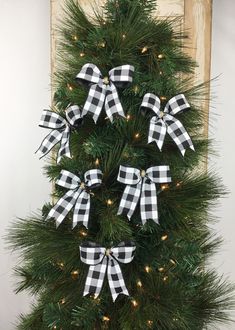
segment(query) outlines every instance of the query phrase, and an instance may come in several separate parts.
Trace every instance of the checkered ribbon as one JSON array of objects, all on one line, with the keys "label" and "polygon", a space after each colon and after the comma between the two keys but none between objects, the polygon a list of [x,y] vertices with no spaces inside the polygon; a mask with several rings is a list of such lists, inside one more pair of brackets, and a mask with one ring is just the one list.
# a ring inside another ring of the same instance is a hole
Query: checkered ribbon
[{"label": "checkered ribbon", "polygon": [[119,99],[118,93],[116,87],[120,87],[123,88],[127,86],[131,83],[133,79],[134,67],[130,65],[124,65],[114,68],[110,70],[107,77],[103,77],[98,67],[92,63],[88,63],[83,66],[81,70],[76,77],[77,81],[90,87],[89,93],[87,99],[83,108],[83,116],[87,114],[91,114],[96,123],[103,107],[104,106],[107,116],[112,123],[114,115],[125,117],[123,109]]},{"label": "checkered ribbon", "polygon": [[140,210],[141,218],[143,225],[145,224],[147,219],[151,219],[157,223],[158,223],[158,215],[157,200],[156,183],[164,183],[171,182],[171,178],[169,168],[170,167],[165,165],[149,167],[146,171],[135,168],[120,165],[119,172],[117,180],[122,183],[127,185],[126,186],[122,196],[117,215],[124,214],[130,219],[134,212],[136,208],[137,204],[140,198]]},{"label": "checkered ribbon", "polygon": [[66,119],[54,112],[48,110],[44,110],[39,124],[40,127],[49,128],[53,130],[45,137],[37,151],[40,155],[40,158],[44,157],[57,143],[61,143],[57,156],[57,163],[59,163],[62,157],[65,156],[71,158],[70,148],[69,144],[71,129],[77,127],[82,118],[80,109],[76,104],[67,108],[66,112]]},{"label": "checkered ribbon", "polygon": [[150,93],[144,94],[143,100],[141,106],[142,109],[149,109],[155,112],[156,116],[153,116],[150,121],[148,143],[155,141],[160,151],[163,145],[166,133],[167,132],[175,142],[183,156],[187,148],[194,150],[194,147],[191,139],[189,135],[180,121],[174,117],[177,114],[184,111],[189,109],[191,107],[183,94],[176,95],[168,101],[164,109],[164,111],[160,111],[160,99],[155,95]]},{"label": "checkered ribbon", "polygon": [[101,291],[105,275],[107,269],[107,274],[109,286],[112,294],[113,301],[115,301],[119,294],[123,294],[129,296],[129,294],[125,284],[119,262],[125,264],[129,263],[133,260],[136,247],[133,242],[122,242],[117,245],[117,247],[112,247],[111,249],[107,249],[103,247],[98,244],[91,242],[83,242],[80,248],[80,253],[81,261],[86,264],[90,265],[86,281],[83,296],[85,296],[88,294],[93,294],[96,299]]},{"label": "checkered ribbon", "polygon": [[90,206],[90,190],[100,185],[102,181],[102,172],[98,169],[92,169],[85,172],[84,177],[84,182],[81,182],[80,178],[69,171],[63,170],[61,172],[56,184],[62,187],[69,189],[58,201],[48,214],[47,219],[55,217],[57,228],[72,208],[74,207],[73,220],[73,229],[80,221],[87,229],[88,225]]}]

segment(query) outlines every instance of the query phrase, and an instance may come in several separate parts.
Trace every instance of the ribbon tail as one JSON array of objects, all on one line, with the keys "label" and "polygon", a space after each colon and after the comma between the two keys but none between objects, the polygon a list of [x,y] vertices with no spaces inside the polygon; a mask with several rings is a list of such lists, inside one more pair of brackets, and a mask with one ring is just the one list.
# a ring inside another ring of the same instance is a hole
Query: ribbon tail
[{"label": "ribbon tail", "polygon": [[135,210],[140,197],[141,189],[141,181],[135,185],[127,185],[124,190],[120,203],[117,215],[123,214],[126,214],[129,220],[130,220]]},{"label": "ribbon tail", "polygon": [[107,257],[104,257],[101,263],[100,263],[96,265],[91,265],[89,268],[88,274],[86,280],[83,296],[85,296],[89,294],[94,294],[94,296],[96,299],[99,295],[102,288],[105,275],[107,266]]},{"label": "ribbon tail", "polygon": [[69,212],[73,207],[76,202],[79,193],[75,191],[75,193],[73,190],[69,190],[65,195],[58,200],[58,201],[50,211],[46,219],[47,220],[51,218],[57,219],[56,220],[56,226],[58,227],[65,218]]},{"label": "ribbon tail", "polygon": [[35,153],[38,153],[40,158],[44,157],[45,155],[49,153],[54,146],[61,141],[62,137],[62,132],[58,130],[52,130],[43,140],[40,146]]},{"label": "ribbon tail", "polygon": [[149,178],[145,177],[143,182],[141,195],[140,202],[140,206],[141,218],[143,225],[146,223],[146,220],[151,219],[156,223],[159,224],[158,219],[157,197],[157,196],[155,183],[151,182]]},{"label": "ribbon tail", "polygon": [[167,130],[166,125],[162,119],[157,119],[157,117],[155,115],[150,121],[149,132],[148,139],[148,143],[155,142],[156,142],[157,145],[160,151],[162,150],[162,147],[165,139],[166,133]]},{"label": "ribbon tail", "polygon": [[70,128],[67,126],[62,135],[61,144],[60,148],[58,152],[57,161],[57,163],[59,163],[62,157],[65,156],[69,158],[71,158],[70,147]]},{"label": "ribbon tail", "polygon": [[109,257],[107,273],[108,281],[112,297],[114,303],[117,298],[119,294],[123,294],[129,296],[129,293],[126,287],[123,277],[121,269],[118,263],[115,259],[110,256]]},{"label": "ribbon tail", "polygon": [[102,87],[101,88],[99,84],[93,84],[90,88],[89,93],[87,99],[83,108],[82,116],[84,116],[87,114],[91,114],[94,121],[96,123],[98,119],[104,104],[106,92],[106,89]]},{"label": "ribbon tail", "polygon": [[78,223],[81,222],[87,228],[88,228],[88,224],[90,207],[90,194],[83,190],[80,194],[75,205],[75,207],[73,217],[73,228],[75,228]]},{"label": "ribbon tail", "polygon": [[105,103],[105,110],[107,115],[111,122],[113,121],[113,118],[115,115],[120,116],[125,118],[125,114],[124,113],[123,108],[120,101],[117,90],[114,84],[111,82],[109,86],[107,87]]},{"label": "ribbon tail", "polygon": [[182,155],[184,156],[186,149],[189,148],[195,151],[192,141],[188,133],[182,124],[179,120],[170,115],[166,115],[167,131],[179,149]]}]

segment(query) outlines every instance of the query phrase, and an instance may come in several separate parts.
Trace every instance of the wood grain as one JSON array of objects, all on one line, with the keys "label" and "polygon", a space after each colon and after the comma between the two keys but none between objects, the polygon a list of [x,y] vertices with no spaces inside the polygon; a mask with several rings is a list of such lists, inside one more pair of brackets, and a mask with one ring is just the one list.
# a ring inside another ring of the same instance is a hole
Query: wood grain
[{"label": "wood grain", "polygon": [[[198,66],[195,70],[195,83],[199,83],[211,80],[210,79],[211,59],[211,45],[212,23],[212,0],[185,0],[184,27],[189,33],[190,37],[188,45],[187,53],[197,62]],[[209,107],[209,100],[203,104],[205,116],[204,134],[208,137],[208,129]],[[208,94],[209,96],[209,89]]]}]

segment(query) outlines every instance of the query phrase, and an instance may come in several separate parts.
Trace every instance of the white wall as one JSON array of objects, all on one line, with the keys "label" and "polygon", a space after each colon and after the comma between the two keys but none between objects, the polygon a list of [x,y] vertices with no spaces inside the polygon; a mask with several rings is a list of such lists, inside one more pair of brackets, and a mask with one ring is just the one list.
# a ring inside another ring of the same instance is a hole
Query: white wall
[{"label": "white wall", "polygon": [[0,0],[0,127],[0,196],[0,294],[0,330],[11,330],[15,329],[13,324],[18,314],[27,310],[28,304],[26,294],[14,295],[13,290],[16,279],[12,277],[13,258],[5,248],[5,243],[2,238],[9,223],[15,216],[24,217],[39,208],[49,197],[50,186],[45,177],[43,177],[41,168],[44,162],[38,160],[34,153],[45,132],[37,126],[43,108],[50,105],[50,0]]},{"label": "white wall", "polygon": [[[235,252],[235,156],[234,152],[235,148],[235,130],[234,126],[235,106],[235,84],[234,80],[235,74],[235,0],[214,0],[213,7],[213,19],[212,60],[212,78],[221,74],[217,82],[213,84],[212,92],[217,96],[212,105],[216,107],[211,109],[211,118],[210,123],[214,126],[210,128],[210,137],[216,139],[219,152],[219,158],[214,158],[210,160],[210,165],[216,168],[223,179],[224,183],[230,191],[228,198],[222,200],[221,205],[216,209],[215,214],[221,218],[216,227],[217,231],[223,236],[225,241],[222,249],[215,258],[215,265],[220,273],[224,273],[229,276],[231,281],[235,284],[235,264],[234,260]],[[228,326],[221,326],[220,330],[235,330],[235,324]]]}]

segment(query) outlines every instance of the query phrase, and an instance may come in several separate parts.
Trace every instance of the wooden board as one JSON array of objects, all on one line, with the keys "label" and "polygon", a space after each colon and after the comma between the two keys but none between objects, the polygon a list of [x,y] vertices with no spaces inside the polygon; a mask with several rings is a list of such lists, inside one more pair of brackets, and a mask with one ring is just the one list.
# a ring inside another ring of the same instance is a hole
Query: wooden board
[{"label": "wooden board", "polygon": [[[156,8],[156,14],[160,17],[164,17],[168,16],[181,18],[182,26],[182,30],[186,30],[190,37],[187,42],[187,53],[199,64],[195,71],[195,84],[210,80],[211,49],[211,32],[212,10],[212,0],[158,0],[158,4]],[[59,19],[63,18],[63,13],[62,8],[64,4],[65,0],[51,0],[51,64],[52,78],[56,65],[55,58],[57,43],[56,27]],[[92,14],[92,7],[97,6],[101,8],[105,1],[103,0],[77,0],[82,6],[88,14]],[[209,101],[204,106],[205,119],[204,132],[206,137],[208,133]]]}]

